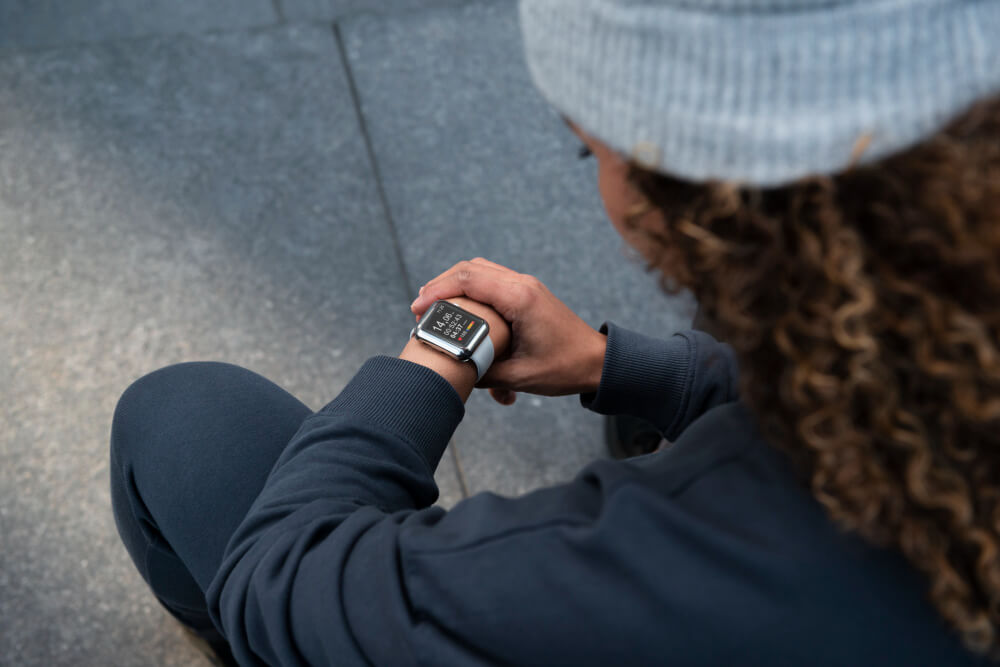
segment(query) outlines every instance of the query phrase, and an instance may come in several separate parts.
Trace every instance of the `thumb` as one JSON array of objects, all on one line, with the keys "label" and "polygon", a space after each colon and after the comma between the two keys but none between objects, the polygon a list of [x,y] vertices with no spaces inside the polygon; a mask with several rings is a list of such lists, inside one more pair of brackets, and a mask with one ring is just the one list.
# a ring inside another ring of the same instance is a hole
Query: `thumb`
[{"label": "thumb", "polygon": [[495,388],[490,388],[489,391],[494,400],[504,405],[510,405],[514,403],[516,399],[516,393],[510,390]]}]

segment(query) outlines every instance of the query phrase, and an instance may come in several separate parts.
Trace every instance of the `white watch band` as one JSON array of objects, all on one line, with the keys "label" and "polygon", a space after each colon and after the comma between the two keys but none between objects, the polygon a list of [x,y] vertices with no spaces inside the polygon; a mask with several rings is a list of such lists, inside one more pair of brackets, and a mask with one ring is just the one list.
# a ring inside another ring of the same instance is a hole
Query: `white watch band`
[{"label": "white watch band", "polygon": [[494,347],[488,333],[479,344],[471,356],[470,360],[475,364],[477,371],[477,384],[488,370],[494,359]]},{"label": "white watch band", "polygon": [[[495,353],[492,341],[487,333],[483,340],[479,344],[468,360],[475,365],[477,372],[477,384],[488,370],[493,361]],[[411,328],[410,337],[413,338],[417,331],[417,327]]]}]

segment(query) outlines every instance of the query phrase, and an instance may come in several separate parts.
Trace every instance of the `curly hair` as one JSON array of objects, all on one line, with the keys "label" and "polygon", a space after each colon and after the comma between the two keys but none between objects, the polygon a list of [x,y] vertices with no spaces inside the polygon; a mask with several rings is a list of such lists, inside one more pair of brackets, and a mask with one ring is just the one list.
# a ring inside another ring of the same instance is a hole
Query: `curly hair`
[{"label": "curly hair", "polygon": [[838,525],[879,546],[896,548],[929,579],[929,599],[971,650],[1000,659],[1000,98],[982,101],[937,134],[907,151],[833,175],[808,177],[783,187],[758,188],[732,183],[690,183],[629,163],[627,178],[644,200],[630,210],[625,221],[648,271],[658,271],[661,288],[672,295],[690,288],[719,338],[731,344],[740,362],[741,393],[768,441],[787,452],[811,492]]}]

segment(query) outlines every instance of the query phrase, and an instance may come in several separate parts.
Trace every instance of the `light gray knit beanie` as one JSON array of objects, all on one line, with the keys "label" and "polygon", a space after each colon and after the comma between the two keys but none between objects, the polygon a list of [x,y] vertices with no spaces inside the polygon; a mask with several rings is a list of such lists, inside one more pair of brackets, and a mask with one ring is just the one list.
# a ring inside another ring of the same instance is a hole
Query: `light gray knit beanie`
[{"label": "light gray knit beanie", "polygon": [[931,135],[977,100],[1000,91],[1000,0],[521,0],[519,11],[528,69],[544,98],[588,133],[651,169],[694,181],[720,179],[762,186],[782,185],[807,175],[835,173],[854,163],[868,162],[906,148]]}]

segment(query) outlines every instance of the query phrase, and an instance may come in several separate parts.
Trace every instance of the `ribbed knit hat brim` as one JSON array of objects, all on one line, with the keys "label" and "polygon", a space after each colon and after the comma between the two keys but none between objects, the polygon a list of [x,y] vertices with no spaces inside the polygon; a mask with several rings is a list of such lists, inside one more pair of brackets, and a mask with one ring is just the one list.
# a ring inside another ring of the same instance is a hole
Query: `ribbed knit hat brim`
[{"label": "ribbed knit hat brim", "polygon": [[839,172],[855,160],[872,161],[921,141],[979,99],[1000,92],[1000,0],[520,0],[520,18],[528,67],[539,91],[556,108],[593,136],[653,169],[695,181],[726,180],[765,186],[783,184],[811,174]]}]

